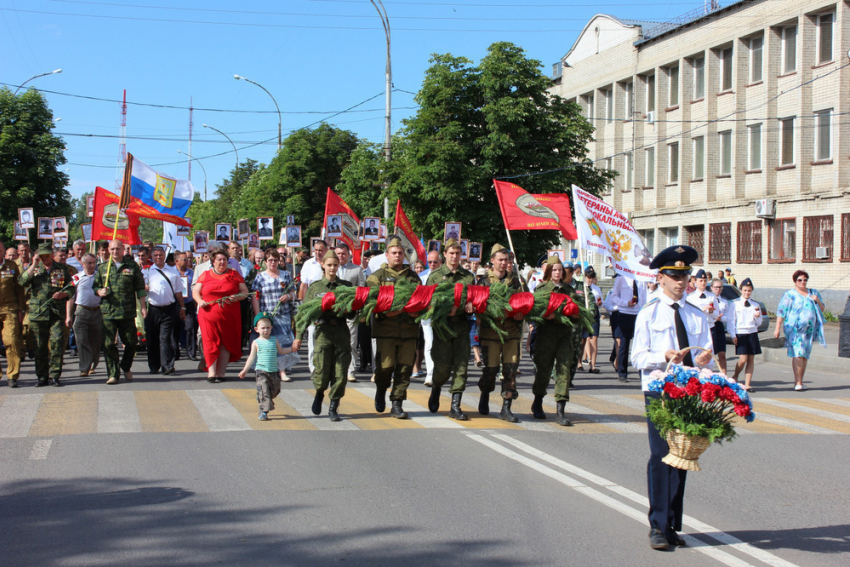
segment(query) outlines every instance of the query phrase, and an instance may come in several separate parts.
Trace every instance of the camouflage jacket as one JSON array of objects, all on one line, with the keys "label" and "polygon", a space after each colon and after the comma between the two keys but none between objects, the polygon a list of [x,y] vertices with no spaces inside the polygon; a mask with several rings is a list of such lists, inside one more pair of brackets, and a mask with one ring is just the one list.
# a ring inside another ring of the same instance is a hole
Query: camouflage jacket
[{"label": "camouflage jacket", "polygon": [[[384,313],[372,316],[372,338],[414,339],[418,338],[419,326],[411,315],[404,312],[394,317],[387,317]],[[381,268],[369,275],[366,282],[369,287],[375,288],[385,286],[395,286],[397,281],[406,280],[417,285],[422,285],[419,277],[409,266],[405,265],[399,270],[395,270],[384,264]]]},{"label": "camouflage jacket", "polygon": [[25,288],[29,288],[31,295],[29,301],[29,320],[34,322],[47,321],[58,318],[64,319],[67,299],[55,300],[51,298],[56,292],[65,291],[70,298],[74,290],[62,290],[72,282],[72,277],[68,268],[65,264],[53,262],[48,270],[43,264],[38,266],[31,274],[28,270],[20,274],[18,282]]},{"label": "camouflage jacket", "polygon": [[144,276],[139,266],[130,255],[125,255],[121,264],[117,265],[113,262],[107,283],[107,271],[110,263],[103,263],[98,266],[92,288],[93,293],[97,293],[101,288],[109,288],[109,293],[101,300],[101,311],[104,319],[132,319],[136,318],[137,298],[142,298],[146,296]]}]

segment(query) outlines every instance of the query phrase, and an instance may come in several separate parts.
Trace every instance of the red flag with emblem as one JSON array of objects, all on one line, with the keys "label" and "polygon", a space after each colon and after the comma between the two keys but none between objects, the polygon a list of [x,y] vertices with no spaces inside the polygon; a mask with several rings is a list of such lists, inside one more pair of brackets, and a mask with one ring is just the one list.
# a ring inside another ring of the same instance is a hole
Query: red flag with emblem
[{"label": "red flag with emblem", "polygon": [[418,259],[426,260],[426,252],[424,247],[416,235],[409,220],[403,210],[399,200],[398,199],[395,215],[395,223],[396,233],[401,239],[408,256],[408,259],[411,265]]},{"label": "red flag with emblem", "polygon": [[559,230],[565,239],[574,241],[577,237],[577,232],[572,220],[572,216],[568,194],[531,194],[516,184],[502,181],[494,180],[494,185],[505,225],[508,230]]},{"label": "red flag with emblem", "polygon": [[97,187],[95,192],[94,209],[94,215],[92,219],[92,227],[91,240],[95,242],[99,240],[110,240],[114,238],[126,244],[137,245],[142,243],[139,233],[140,216],[129,210],[119,210],[119,197],[113,193],[101,187]]}]

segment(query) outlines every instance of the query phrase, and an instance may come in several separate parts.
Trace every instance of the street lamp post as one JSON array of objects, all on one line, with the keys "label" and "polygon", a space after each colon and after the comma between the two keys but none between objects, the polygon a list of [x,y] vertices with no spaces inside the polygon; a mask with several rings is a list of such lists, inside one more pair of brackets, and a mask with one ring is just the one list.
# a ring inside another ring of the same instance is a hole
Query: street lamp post
[{"label": "street lamp post", "polygon": [[186,155],[190,159],[196,161],[201,167],[205,177],[204,186],[204,202],[208,201],[207,200],[207,175],[203,163],[199,160],[188,153],[178,149],[177,152],[180,154]]},{"label": "street lamp post", "polygon": [[234,77],[237,80],[244,80],[257,86],[266,92],[272,99],[276,107],[279,116],[278,139],[278,149],[282,148],[282,117],[280,109],[276,100],[272,94],[264,87],[258,83],[245,77],[235,74]]},{"label": "street lamp post", "polygon": [[[391,32],[389,19],[385,8],[381,0],[370,0],[371,4],[375,7],[379,14],[385,33],[387,50],[385,76],[386,81],[385,104],[385,132],[384,151],[385,161],[391,161],[391,103],[392,81],[391,52]],[[388,219],[389,211],[389,202],[386,193],[389,185],[386,181],[384,184],[385,193],[384,204],[384,217]]]},{"label": "street lamp post", "polygon": [[238,151],[234,143],[230,137],[222,131],[206,124],[203,124],[203,127],[208,128],[217,132],[224,136],[231,144],[234,150],[236,158],[236,167],[238,170],[239,164]]},{"label": "street lamp post", "polygon": [[29,82],[38,78],[54,74],[62,73],[62,68],[36,75],[28,79],[21,84],[16,90],[14,94],[17,94],[24,85]]}]

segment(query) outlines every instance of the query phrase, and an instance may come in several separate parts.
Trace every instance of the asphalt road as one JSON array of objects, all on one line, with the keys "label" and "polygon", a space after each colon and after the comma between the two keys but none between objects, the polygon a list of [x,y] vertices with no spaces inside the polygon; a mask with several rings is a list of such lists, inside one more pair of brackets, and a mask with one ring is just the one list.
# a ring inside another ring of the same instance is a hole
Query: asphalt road
[{"label": "asphalt road", "polygon": [[340,408],[345,420],[337,425],[308,412],[313,391],[302,366],[284,388],[269,422],[257,422],[253,381],[208,385],[187,360],[179,362],[176,377],[149,376],[141,353],[134,383],[106,387],[102,369],[91,378],[74,378],[74,358],[67,357],[65,388],[33,388],[32,361],[26,361],[20,389],[0,389],[0,565],[448,565],[732,565],[850,565],[850,507],[847,495],[850,440],[850,390],[845,376],[809,373],[809,392],[794,393],[789,366],[758,365],[754,379],[757,422],[744,426],[735,442],[711,447],[700,460],[704,470],[688,475],[685,530],[690,546],[667,552],[652,551],[647,544],[645,469],[648,450],[638,382],[620,385],[606,363],[600,375],[579,374],[569,405],[576,426],[567,428],[530,419],[531,362],[523,359],[517,426],[476,414],[477,388],[465,397],[471,420],[462,424],[446,419],[447,394],[438,417],[424,410],[428,392],[419,381],[412,386],[407,407],[414,419],[404,422],[373,414],[369,377],[351,386]]}]

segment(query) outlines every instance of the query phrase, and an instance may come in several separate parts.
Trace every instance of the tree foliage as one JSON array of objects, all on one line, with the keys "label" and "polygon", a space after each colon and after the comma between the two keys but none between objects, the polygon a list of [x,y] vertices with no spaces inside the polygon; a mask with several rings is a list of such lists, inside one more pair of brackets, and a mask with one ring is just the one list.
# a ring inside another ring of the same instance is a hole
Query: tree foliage
[{"label": "tree foliage", "polygon": [[31,89],[18,96],[6,87],[0,89],[0,201],[4,205],[0,210],[0,238],[7,241],[12,238],[19,207],[33,207],[35,217],[70,217],[72,212],[71,196],[67,190],[68,176],[58,168],[66,162],[64,155],[65,145],[62,139],[52,133],[53,117],[45,99],[39,91]]},{"label": "tree foliage", "polygon": [[368,216],[383,217],[383,207],[384,189],[381,182],[386,178],[386,164],[381,152],[382,144],[363,142],[352,152],[350,164],[341,174],[341,182],[336,188],[341,198],[362,218]]}]

